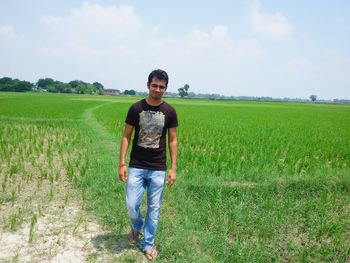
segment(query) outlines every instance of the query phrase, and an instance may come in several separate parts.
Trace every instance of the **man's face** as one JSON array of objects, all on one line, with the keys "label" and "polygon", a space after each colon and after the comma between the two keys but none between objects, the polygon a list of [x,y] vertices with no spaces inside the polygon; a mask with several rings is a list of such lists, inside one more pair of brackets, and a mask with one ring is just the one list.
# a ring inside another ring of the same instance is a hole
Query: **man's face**
[{"label": "man's face", "polygon": [[152,83],[148,83],[149,94],[151,98],[156,99],[160,99],[163,95],[166,90],[166,81],[164,80],[160,80],[156,78],[153,78],[151,82]]}]

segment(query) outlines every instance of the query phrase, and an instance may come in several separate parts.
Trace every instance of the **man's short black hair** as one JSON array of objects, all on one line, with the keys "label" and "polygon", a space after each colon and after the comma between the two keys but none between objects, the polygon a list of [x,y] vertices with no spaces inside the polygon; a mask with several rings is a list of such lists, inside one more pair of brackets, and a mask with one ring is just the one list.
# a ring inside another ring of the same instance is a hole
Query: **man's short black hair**
[{"label": "man's short black hair", "polygon": [[154,70],[149,74],[148,79],[148,84],[149,86],[153,79],[153,78],[157,78],[158,80],[162,80],[166,81],[166,87],[168,84],[169,78],[167,73],[163,70],[159,69],[155,69],[157,70]]}]

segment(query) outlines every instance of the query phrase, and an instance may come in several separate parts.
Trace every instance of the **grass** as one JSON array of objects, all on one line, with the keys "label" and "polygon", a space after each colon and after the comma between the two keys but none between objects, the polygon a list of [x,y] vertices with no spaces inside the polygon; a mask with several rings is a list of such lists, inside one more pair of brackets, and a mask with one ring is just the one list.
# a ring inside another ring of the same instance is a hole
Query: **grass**
[{"label": "grass", "polygon": [[32,242],[34,237],[35,225],[36,227],[37,221],[37,214],[33,213],[31,220],[30,227],[29,238],[29,242]]},{"label": "grass", "polygon": [[[160,262],[346,262],[350,259],[350,106],[294,103],[277,103],[167,99],[178,111],[180,125],[178,129],[179,155],[177,182],[172,189],[165,189],[160,222],[156,240],[161,250]],[[120,138],[123,130],[126,113],[131,103],[141,98],[40,94],[23,94],[1,93],[0,119],[1,151],[1,203],[12,202],[15,206],[23,190],[19,191],[18,185],[22,179],[33,180],[30,173],[24,172],[29,164],[41,175],[39,179],[52,184],[60,178],[60,169],[64,170],[72,182],[82,190],[84,208],[99,216],[102,223],[117,235],[126,233],[129,227],[124,201],[124,185],[118,181],[117,169]],[[99,254],[91,254],[89,261],[96,261]],[[133,256],[128,254],[121,261],[130,261]],[[62,167],[54,166],[59,159]],[[45,155],[45,162],[37,162]],[[13,220],[15,225],[21,220]]]}]

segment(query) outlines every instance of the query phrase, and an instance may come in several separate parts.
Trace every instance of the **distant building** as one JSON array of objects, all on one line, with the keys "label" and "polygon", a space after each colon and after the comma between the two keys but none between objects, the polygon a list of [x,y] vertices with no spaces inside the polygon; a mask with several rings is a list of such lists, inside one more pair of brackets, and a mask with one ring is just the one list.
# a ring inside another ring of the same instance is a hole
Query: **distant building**
[{"label": "distant building", "polygon": [[104,89],[104,95],[113,96],[119,96],[121,94],[120,90],[114,89]]}]

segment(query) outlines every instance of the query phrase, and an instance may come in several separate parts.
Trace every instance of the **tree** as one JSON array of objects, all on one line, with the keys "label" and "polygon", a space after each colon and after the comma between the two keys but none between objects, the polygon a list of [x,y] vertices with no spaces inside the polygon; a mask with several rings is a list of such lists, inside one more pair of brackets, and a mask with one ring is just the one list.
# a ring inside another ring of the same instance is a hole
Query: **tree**
[{"label": "tree", "polygon": [[0,79],[0,91],[12,91],[13,82],[12,78],[6,77],[4,77]]},{"label": "tree", "polygon": [[310,98],[313,102],[316,101],[317,97],[317,95],[311,95]]},{"label": "tree", "polygon": [[21,81],[17,79],[15,79],[14,87],[13,87],[16,92],[30,91],[32,90],[33,84],[27,81]]},{"label": "tree", "polygon": [[188,96],[188,91],[190,87],[188,84],[185,84],[183,87],[178,89],[180,97],[183,98],[187,96]]},{"label": "tree", "polygon": [[47,78],[43,79],[39,79],[37,82],[37,86],[40,88],[46,89],[49,85],[52,85],[56,82],[51,78]]},{"label": "tree", "polygon": [[12,81],[12,78],[6,77],[4,77],[0,79],[0,85],[8,84],[9,83]]},{"label": "tree", "polygon": [[54,81],[54,82],[46,87],[46,88],[48,92],[59,93],[71,93],[71,86],[67,83],[66,83],[59,81]]},{"label": "tree", "polygon": [[27,81],[22,81],[17,79],[13,79],[8,77],[5,77],[0,79],[0,91],[13,91],[18,92],[31,91],[33,86],[33,84]]},{"label": "tree", "polygon": [[99,90],[100,88],[101,90],[105,88],[104,87],[101,83],[98,82],[94,82],[92,85],[97,89]]},{"label": "tree", "polygon": [[99,95],[103,95],[104,91],[104,87],[101,83],[97,82],[94,82],[92,85],[95,87],[96,91]]},{"label": "tree", "polygon": [[134,90],[126,90],[122,93],[124,93],[124,95],[132,95],[132,96],[136,95],[136,91]]},{"label": "tree", "polygon": [[[104,88],[102,84],[98,82],[94,82],[93,84],[89,83],[79,80],[73,80],[68,83],[52,79],[53,78],[40,78],[36,83],[36,87],[40,89],[44,89],[49,92],[58,93],[70,93],[91,94],[95,94],[97,93],[102,95],[104,92]],[[0,91],[31,91],[33,88],[33,84],[27,81],[22,81],[17,79],[13,79],[8,77],[0,78]],[[131,90],[131,91],[133,95],[137,92]]]},{"label": "tree", "polygon": [[75,92],[79,94],[91,94],[96,92],[96,88],[95,85],[88,83],[85,82],[80,80],[73,80],[75,81],[70,81],[69,83],[73,90]]}]

